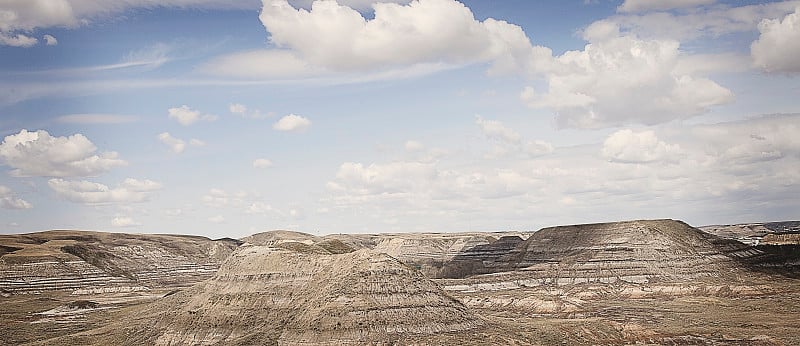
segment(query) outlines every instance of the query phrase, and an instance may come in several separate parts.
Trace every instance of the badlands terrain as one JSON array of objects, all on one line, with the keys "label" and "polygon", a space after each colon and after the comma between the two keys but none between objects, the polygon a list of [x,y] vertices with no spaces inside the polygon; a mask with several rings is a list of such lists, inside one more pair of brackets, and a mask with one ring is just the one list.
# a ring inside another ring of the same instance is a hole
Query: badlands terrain
[{"label": "badlands terrain", "polygon": [[145,235],[76,231],[53,231],[0,237],[0,345],[558,345],[670,344],[674,345],[800,345],[800,221],[693,227],[676,220],[644,220],[624,222],[552,227],[533,232],[353,234],[314,235],[287,231],[264,232],[239,239],[210,239],[195,236]]}]

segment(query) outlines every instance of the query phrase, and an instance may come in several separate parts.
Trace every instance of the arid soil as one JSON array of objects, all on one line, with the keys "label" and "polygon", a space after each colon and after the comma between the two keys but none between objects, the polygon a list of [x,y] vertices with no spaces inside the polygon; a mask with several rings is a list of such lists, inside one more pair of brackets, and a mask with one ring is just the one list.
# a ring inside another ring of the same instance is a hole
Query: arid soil
[{"label": "arid soil", "polygon": [[[277,231],[255,234],[238,241],[162,235],[139,235],[62,231],[0,237],[0,344],[63,345],[155,344],[163,345],[574,345],[666,344],[677,345],[800,345],[800,280],[797,276],[799,246],[790,243],[753,246],[734,240],[742,235],[715,225],[719,237],[674,220],[648,220],[600,224],[552,227],[535,232],[420,234],[342,234],[320,237],[297,232]],[[781,233],[759,225],[762,238]],[[773,228],[794,224],[771,223]]]}]

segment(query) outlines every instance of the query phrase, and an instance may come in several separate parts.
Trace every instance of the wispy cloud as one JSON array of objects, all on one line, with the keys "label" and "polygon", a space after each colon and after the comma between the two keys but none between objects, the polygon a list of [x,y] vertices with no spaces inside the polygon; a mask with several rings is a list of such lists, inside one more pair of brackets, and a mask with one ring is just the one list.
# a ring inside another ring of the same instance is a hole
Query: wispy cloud
[{"label": "wispy cloud", "polygon": [[60,116],[55,121],[62,123],[87,124],[118,124],[135,122],[139,120],[139,118],[135,116],[114,114],[107,114],[94,113],[90,114],[72,114]]}]

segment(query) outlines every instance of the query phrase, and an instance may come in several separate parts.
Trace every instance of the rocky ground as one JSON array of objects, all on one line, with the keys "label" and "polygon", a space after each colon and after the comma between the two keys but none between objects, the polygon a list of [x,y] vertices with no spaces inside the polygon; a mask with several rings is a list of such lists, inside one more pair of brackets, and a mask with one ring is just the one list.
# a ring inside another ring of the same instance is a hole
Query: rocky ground
[{"label": "rocky ground", "polygon": [[[719,237],[674,220],[651,220],[548,228],[535,232],[424,234],[333,235],[322,237],[287,231],[264,232],[236,241],[177,236],[135,235],[62,231],[0,237],[0,324],[1,344],[71,345],[76,344],[246,345],[259,344],[292,345],[444,345],[576,345],[661,344],[684,345],[800,345],[800,281],[796,277],[800,252],[795,244],[746,245],[729,226],[715,226]],[[787,223],[771,223],[764,236],[787,233]]]}]

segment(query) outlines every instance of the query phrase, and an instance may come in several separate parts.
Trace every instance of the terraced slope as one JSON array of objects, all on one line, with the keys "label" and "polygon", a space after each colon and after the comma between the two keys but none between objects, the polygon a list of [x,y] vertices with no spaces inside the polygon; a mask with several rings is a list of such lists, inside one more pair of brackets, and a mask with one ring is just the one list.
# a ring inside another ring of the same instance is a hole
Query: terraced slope
[{"label": "terraced slope", "polygon": [[702,232],[682,222],[673,220],[648,220],[546,228],[536,233],[519,246],[517,258],[511,258],[516,268],[555,283],[608,282],[623,281],[637,283],[660,281],[688,281],[700,278],[724,276],[733,273],[738,266],[726,254],[745,249],[743,245]]},{"label": "terraced slope", "polygon": [[[717,294],[759,292],[759,289],[742,284],[752,274],[734,257],[750,257],[746,245],[702,232],[680,221],[668,220],[643,220],[611,223],[550,227],[538,231],[512,249],[487,253],[494,255],[478,257],[480,261],[473,261],[475,275],[463,275],[460,280],[441,280],[440,282],[469,306],[494,310],[524,309],[529,313],[576,313],[584,310],[585,301],[612,295],[623,297],[644,297],[657,295],[676,296],[698,293],[702,295]],[[463,262],[454,261],[446,265],[464,267]],[[480,292],[506,292],[488,294]]]},{"label": "terraced slope", "polygon": [[324,238],[338,240],[354,249],[371,249],[378,252],[385,253],[405,263],[418,269],[428,277],[434,278],[451,276],[447,271],[453,271],[444,267],[446,263],[450,262],[456,257],[464,254],[467,250],[489,245],[504,237],[516,237],[520,239],[527,238],[530,233],[510,231],[511,232],[491,232],[437,233],[397,233],[375,234],[337,234],[325,236]]},{"label": "terraced slope", "polygon": [[137,318],[96,330],[47,342],[104,344],[209,345],[213,344],[242,345],[262,344],[296,345],[399,344],[471,344],[491,342],[491,333],[486,333],[485,322],[417,271],[386,255],[367,250],[341,254],[306,253],[267,246],[244,246],[231,256],[212,279],[126,313]]},{"label": "terraced slope", "polygon": [[8,294],[38,293],[51,290],[67,290],[81,293],[142,290],[154,287],[187,286],[208,278],[215,272],[221,262],[238,246],[239,242],[233,239],[213,240],[204,237],[173,235],[143,235],[79,231],[49,231],[45,232],[17,235],[0,235],[0,290]]}]

